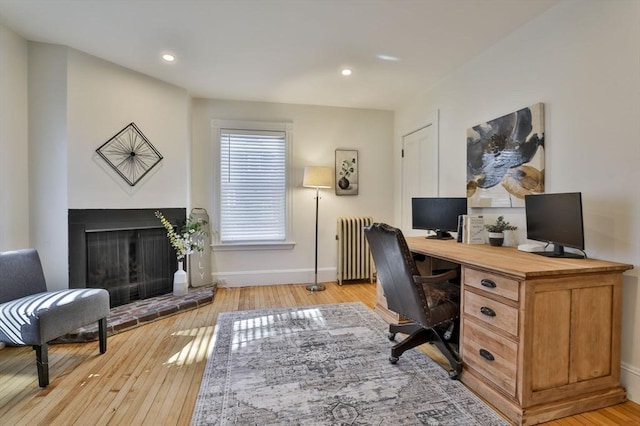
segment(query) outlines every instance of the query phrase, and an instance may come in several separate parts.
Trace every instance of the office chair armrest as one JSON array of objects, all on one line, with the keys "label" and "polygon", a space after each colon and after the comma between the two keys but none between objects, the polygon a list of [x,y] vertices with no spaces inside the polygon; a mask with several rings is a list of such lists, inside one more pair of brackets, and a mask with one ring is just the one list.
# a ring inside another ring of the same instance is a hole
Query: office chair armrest
[{"label": "office chair armrest", "polygon": [[453,269],[444,273],[428,276],[418,276],[420,275],[413,276],[413,279],[416,284],[431,284],[445,282],[454,279],[458,277],[458,269]]}]

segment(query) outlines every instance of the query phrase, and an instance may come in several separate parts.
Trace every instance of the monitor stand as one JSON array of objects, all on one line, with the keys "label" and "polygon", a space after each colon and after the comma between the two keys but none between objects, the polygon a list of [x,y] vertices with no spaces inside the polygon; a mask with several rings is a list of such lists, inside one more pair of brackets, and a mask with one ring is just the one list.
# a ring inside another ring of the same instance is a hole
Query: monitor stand
[{"label": "monitor stand", "polygon": [[585,257],[584,255],[565,251],[564,246],[558,244],[554,244],[554,250],[548,252],[544,251],[540,252],[534,252],[535,254],[547,257],[564,258],[571,258],[584,259]]},{"label": "monitor stand", "polygon": [[452,235],[447,231],[439,230],[435,230],[436,234],[425,237],[425,238],[430,239],[446,240],[453,239]]}]

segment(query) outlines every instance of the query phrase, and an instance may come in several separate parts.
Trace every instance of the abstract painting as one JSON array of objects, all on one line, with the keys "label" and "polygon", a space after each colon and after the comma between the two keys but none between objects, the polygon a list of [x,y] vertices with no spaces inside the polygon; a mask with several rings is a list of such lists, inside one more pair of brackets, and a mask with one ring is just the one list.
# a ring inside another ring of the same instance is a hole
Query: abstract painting
[{"label": "abstract painting", "polygon": [[472,127],[467,130],[467,197],[469,207],[524,207],[524,195],[544,193],[544,103],[538,103],[534,105]]}]

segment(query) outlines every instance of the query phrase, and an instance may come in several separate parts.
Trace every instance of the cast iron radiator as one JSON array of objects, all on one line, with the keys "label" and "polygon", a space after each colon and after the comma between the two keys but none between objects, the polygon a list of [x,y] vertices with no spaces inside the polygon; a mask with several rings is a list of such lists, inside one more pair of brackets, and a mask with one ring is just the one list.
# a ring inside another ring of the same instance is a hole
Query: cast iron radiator
[{"label": "cast iron radiator", "polygon": [[367,279],[373,282],[374,276],[374,267],[368,243],[365,237],[364,231],[364,227],[371,225],[373,221],[372,217],[340,217],[337,221],[337,275],[338,284],[342,285],[343,280],[360,280]]}]

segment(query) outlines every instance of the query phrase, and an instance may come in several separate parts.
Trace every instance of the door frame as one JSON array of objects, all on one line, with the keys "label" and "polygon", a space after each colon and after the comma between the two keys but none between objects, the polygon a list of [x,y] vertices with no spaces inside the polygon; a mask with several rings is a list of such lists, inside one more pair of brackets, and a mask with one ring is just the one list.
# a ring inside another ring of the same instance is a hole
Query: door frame
[{"label": "door frame", "polygon": [[[404,141],[406,137],[416,132],[428,127],[433,126],[433,131],[435,139],[435,150],[434,154],[436,158],[435,180],[436,184],[436,196],[440,196],[439,177],[440,164],[439,151],[439,144],[440,140],[439,127],[439,110],[437,109],[426,115],[426,120],[421,123],[423,124],[417,124],[405,131],[401,132],[400,143],[401,150],[404,150]],[[403,225],[402,221],[404,217],[404,208],[405,204],[402,199],[404,192],[404,157],[402,157],[400,163],[400,193],[399,197],[400,201],[400,218],[399,222],[401,228]]]}]

